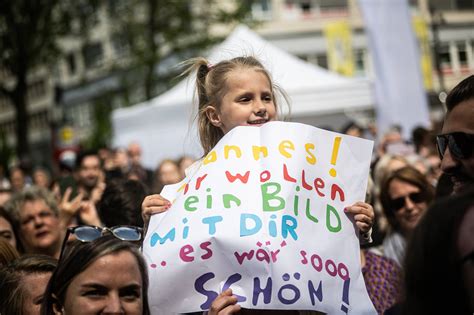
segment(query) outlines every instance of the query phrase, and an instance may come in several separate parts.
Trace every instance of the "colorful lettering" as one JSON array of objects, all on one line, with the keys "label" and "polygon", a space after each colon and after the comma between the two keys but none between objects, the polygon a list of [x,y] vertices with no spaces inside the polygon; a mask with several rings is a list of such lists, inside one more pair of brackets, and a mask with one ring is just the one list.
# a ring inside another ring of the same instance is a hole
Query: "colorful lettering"
[{"label": "colorful lettering", "polygon": [[[275,182],[269,182],[262,185],[261,184],[262,201],[262,205],[263,211],[277,211],[281,210],[285,208],[285,200],[277,194],[281,191],[281,185]],[[273,192],[269,192],[272,188]]]},{"label": "colorful lettering", "polygon": [[[340,217],[335,208],[328,204],[327,206],[326,217],[326,223],[327,229],[331,232],[338,232],[340,231],[342,227],[341,225],[341,221]],[[331,215],[332,213],[334,218],[335,217],[337,221],[336,225],[331,225]]]},{"label": "colorful lettering", "polygon": [[290,158],[293,156],[288,152],[288,149],[294,151],[295,149],[294,143],[289,140],[283,140],[279,145],[279,151],[283,157]]},{"label": "colorful lettering", "polygon": [[229,158],[229,154],[230,150],[234,151],[236,157],[239,158],[241,157],[242,153],[240,147],[239,147],[235,145],[225,145],[224,148],[224,155],[225,159],[227,159]]},{"label": "colorful lettering", "polygon": [[231,183],[238,179],[243,183],[246,184],[248,181],[250,173],[250,171],[247,171],[244,175],[237,173],[236,175],[232,175],[229,171],[226,171],[225,173],[227,180]]},{"label": "colorful lettering", "polygon": [[314,165],[317,161],[317,160],[315,156],[311,151],[311,150],[315,149],[315,145],[312,143],[306,143],[305,146],[305,152],[307,153],[306,160],[309,164]]}]

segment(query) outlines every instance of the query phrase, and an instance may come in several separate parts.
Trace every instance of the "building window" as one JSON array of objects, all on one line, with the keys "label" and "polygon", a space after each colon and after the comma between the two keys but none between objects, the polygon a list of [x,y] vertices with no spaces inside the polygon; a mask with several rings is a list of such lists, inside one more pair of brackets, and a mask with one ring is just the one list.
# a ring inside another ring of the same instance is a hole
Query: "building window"
[{"label": "building window", "polygon": [[456,0],[456,6],[458,10],[465,10],[463,9],[469,10],[473,10],[474,8],[474,0]]},{"label": "building window", "polygon": [[3,112],[3,110],[7,110],[11,105],[11,101],[10,98],[4,95],[0,94],[0,108]]},{"label": "building window", "polygon": [[14,133],[16,130],[16,122],[12,121],[6,124],[6,132],[12,134],[10,133]]},{"label": "building window", "polygon": [[364,53],[364,51],[360,50],[356,50],[354,54],[355,64],[355,73],[358,75],[364,75],[365,73]]},{"label": "building window", "polygon": [[117,57],[124,57],[128,55],[129,51],[129,46],[127,42],[126,38],[123,34],[115,33],[117,34],[112,35],[112,45],[115,53]]},{"label": "building window", "polygon": [[302,60],[306,62],[309,62],[309,56],[307,55],[298,55],[297,57]]},{"label": "building window", "polygon": [[260,20],[271,20],[272,16],[271,0],[257,0],[252,3],[252,15],[255,19]]},{"label": "building window", "polygon": [[36,113],[35,113],[30,116],[30,125],[32,129],[41,130],[45,130],[48,126],[48,111],[41,111]]},{"label": "building window", "polygon": [[75,74],[77,69],[75,55],[74,53],[69,53],[66,57],[67,64],[69,73],[70,75],[74,75]]},{"label": "building window", "polygon": [[84,46],[82,50],[84,61],[85,67],[88,68],[100,66],[102,62],[103,57],[103,53],[102,44],[100,43],[94,43],[92,44],[88,44]]},{"label": "building window", "polygon": [[311,6],[312,8],[311,1],[309,0],[301,0],[300,3],[300,7],[303,13],[310,13],[311,11]]},{"label": "building window", "polygon": [[438,54],[438,56],[441,68],[445,69],[449,69],[452,67],[451,64],[451,58],[448,44],[442,44],[439,49]]},{"label": "building window", "polygon": [[347,0],[319,0],[319,8],[320,6],[321,10],[330,9],[328,10],[335,9],[340,9],[347,8],[348,4],[347,5]]},{"label": "building window", "polygon": [[112,17],[115,17],[122,13],[126,7],[126,4],[124,0],[109,0],[108,3],[109,12]]},{"label": "building window", "polygon": [[431,0],[430,3],[432,7],[436,10],[455,10],[456,8],[455,0]]},{"label": "building window", "polygon": [[7,68],[4,67],[0,67],[0,77],[6,78],[6,77],[10,76],[10,74]]},{"label": "building window", "polygon": [[92,23],[92,25],[97,25],[99,21],[98,8],[96,5],[84,1],[84,2],[79,3],[78,13],[83,21],[87,21],[88,23]]},{"label": "building window", "polygon": [[328,59],[326,54],[319,54],[317,55],[316,56],[317,64],[321,67],[328,69]]},{"label": "building window", "polygon": [[431,0],[431,4],[435,9],[442,10],[473,10],[474,8],[474,0]]},{"label": "building window", "polygon": [[461,42],[456,44],[457,47],[459,64],[461,68],[468,67],[468,57],[466,48],[466,44],[463,42]]},{"label": "building window", "polygon": [[90,104],[88,103],[82,103],[71,107],[71,109],[68,113],[68,118],[75,123],[74,124],[74,125],[79,127],[80,128],[84,128],[89,126],[91,122],[92,117]]},{"label": "building window", "polygon": [[46,84],[45,80],[37,80],[29,84],[28,89],[28,98],[35,100],[36,99],[43,98],[46,93]]},{"label": "building window", "polygon": [[6,122],[0,125],[0,132],[3,132],[5,135],[14,133],[15,131],[16,125],[14,121],[8,121],[10,122]]}]

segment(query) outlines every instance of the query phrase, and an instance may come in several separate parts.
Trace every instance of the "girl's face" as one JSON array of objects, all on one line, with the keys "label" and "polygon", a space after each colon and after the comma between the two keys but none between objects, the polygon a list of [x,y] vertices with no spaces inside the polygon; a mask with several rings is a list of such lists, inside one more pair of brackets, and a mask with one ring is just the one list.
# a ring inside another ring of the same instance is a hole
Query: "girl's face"
[{"label": "girl's face", "polygon": [[220,128],[225,134],[235,127],[240,126],[260,126],[268,122],[276,119],[276,109],[271,88],[270,83],[265,74],[252,68],[240,68],[229,73],[226,82],[227,92],[222,99],[219,107],[209,106],[207,109],[207,115],[213,125]]},{"label": "girl's face", "polygon": [[396,179],[395,179],[390,183],[389,190],[389,195],[392,200],[403,199],[403,203],[400,203],[400,207],[397,207],[391,210],[395,212],[395,217],[399,224],[401,229],[405,233],[410,233],[416,226],[427,208],[427,202],[417,198],[416,194],[421,192],[419,188],[406,182]]}]

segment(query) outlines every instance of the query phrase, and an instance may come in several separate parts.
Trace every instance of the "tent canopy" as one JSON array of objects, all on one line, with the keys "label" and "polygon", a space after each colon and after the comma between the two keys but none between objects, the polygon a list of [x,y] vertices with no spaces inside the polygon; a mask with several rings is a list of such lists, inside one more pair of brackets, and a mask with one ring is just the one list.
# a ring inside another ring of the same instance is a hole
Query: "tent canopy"
[{"label": "tent canopy", "polygon": [[[271,73],[275,83],[279,85],[289,95],[291,104],[291,120],[298,121],[304,118],[304,122],[311,121],[311,117],[317,118],[327,114],[338,113],[348,110],[361,110],[371,108],[373,102],[370,82],[366,79],[360,78],[346,78],[304,61],[272,45],[245,26],[240,25],[236,28],[223,43],[212,49],[208,59],[212,65],[222,60],[244,55],[251,55],[257,57]],[[134,141],[140,143],[143,149],[143,164],[150,168],[155,168],[158,162],[166,158],[177,158],[186,154],[198,158],[202,153],[193,120],[196,111],[193,107],[194,78],[187,80],[183,80],[170,90],[151,100],[128,108],[123,108],[115,110],[112,115],[112,121],[114,137],[113,146],[125,146]],[[283,107],[283,114],[288,112],[287,108]]]}]

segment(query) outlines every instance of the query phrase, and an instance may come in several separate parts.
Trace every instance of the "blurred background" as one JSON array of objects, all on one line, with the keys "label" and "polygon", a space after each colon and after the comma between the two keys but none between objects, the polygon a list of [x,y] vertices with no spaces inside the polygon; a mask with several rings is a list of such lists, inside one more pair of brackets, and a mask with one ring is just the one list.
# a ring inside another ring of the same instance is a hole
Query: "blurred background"
[{"label": "blurred background", "polygon": [[[42,165],[52,170],[61,154],[67,151],[77,152],[81,149],[98,149],[111,146],[113,138],[111,116],[113,111],[151,100],[179,83],[176,77],[180,70],[175,64],[190,57],[204,55],[210,48],[224,40],[238,24],[243,24],[274,46],[304,61],[345,77],[376,79],[373,58],[361,11],[356,0],[124,0],[2,0],[0,6],[0,162],[4,170],[17,163]],[[443,102],[447,92],[463,78],[474,72],[474,0],[407,0],[419,52],[424,91],[433,121],[439,121],[443,113]],[[342,109],[326,113],[326,121],[339,130],[347,123],[354,120],[368,131],[376,118],[372,105],[354,112]],[[334,46],[335,39],[344,45],[342,49]],[[301,120],[318,126],[319,122]]]}]

